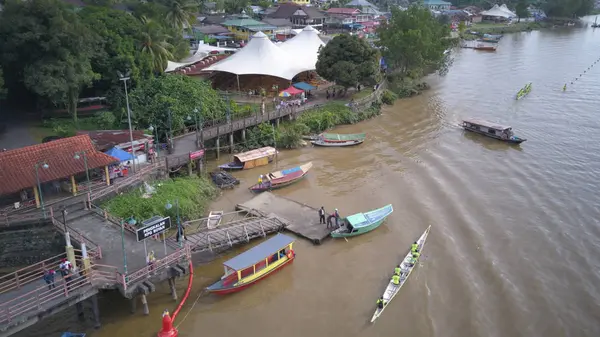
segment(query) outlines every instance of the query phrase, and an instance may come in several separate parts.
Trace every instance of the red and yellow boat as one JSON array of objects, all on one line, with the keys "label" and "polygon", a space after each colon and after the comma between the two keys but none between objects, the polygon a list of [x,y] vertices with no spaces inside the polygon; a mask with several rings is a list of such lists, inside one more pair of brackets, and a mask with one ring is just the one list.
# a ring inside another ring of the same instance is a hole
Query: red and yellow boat
[{"label": "red and yellow boat", "polygon": [[292,246],[295,241],[294,239],[283,234],[277,234],[277,235],[241,254],[223,263],[225,271],[225,273],[220,280],[207,288],[208,291],[219,295],[223,295],[240,291],[271,275],[285,266],[291,264],[295,258],[295,253]]}]

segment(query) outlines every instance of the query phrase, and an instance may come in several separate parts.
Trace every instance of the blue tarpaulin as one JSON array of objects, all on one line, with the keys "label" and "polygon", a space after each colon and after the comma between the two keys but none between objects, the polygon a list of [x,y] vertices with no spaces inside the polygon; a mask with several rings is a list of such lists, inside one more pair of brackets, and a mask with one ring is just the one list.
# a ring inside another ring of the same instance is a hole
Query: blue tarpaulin
[{"label": "blue tarpaulin", "polygon": [[126,161],[131,160],[133,159],[133,155],[123,150],[116,147],[113,147],[113,148],[106,152],[106,154],[116,158],[120,161]]},{"label": "blue tarpaulin", "polygon": [[313,90],[314,90],[317,88],[307,83],[303,82],[297,82],[299,83],[295,83],[292,85],[298,89],[306,91]]}]

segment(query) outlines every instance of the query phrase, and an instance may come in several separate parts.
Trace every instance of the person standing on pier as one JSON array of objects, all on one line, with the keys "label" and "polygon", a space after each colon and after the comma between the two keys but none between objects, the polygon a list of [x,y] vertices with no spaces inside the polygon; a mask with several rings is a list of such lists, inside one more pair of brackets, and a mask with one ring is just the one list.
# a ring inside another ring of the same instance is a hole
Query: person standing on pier
[{"label": "person standing on pier", "polygon": [[325,211],[323,206],[319,209],[318,213],[319,211],[320,224],[324,224],[326,223],[325,220]]},{"label": "person standing on pier", "polygon": [[48,285],[49,290],[55,288],[54,279],[55,275],[55,271],[52,269],[44,271],[44,277],[43,275],[44,280]]},{"label": "person standing on pier", "polygon": [[335,216],[336,227],[339,227],[339,222],[340,216],[337,208],[336,208],[333,215]]}]

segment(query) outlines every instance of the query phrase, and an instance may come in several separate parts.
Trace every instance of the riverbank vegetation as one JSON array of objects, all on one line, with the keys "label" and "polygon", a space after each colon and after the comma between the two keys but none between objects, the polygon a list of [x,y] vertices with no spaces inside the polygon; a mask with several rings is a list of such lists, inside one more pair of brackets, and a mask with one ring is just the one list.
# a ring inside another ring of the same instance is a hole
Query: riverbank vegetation
[{"label": "riverbank vegetation", "polygon": [[[205,212],[209,203],[218,195],[218,191],[209,179],[194,177],[183,177],[157,181],[152,184],[156,191],[149,197],[145,196],[144,188],[142,187],[130,192],[119,195],[103,203],[102,207],[115,216],[125,219],[133,218],[139,223],[155,215],[169,216],[174,220],[176,217],[176,211],[175,202],[178,201],[179,205],[179,213],[182,221],[201,218],[205,216]],[[168,204],[174,205],[171,209],[167,210],[165,206]]]},{"label": "riverbank vegetation", "polygon": [[380,26],[377,31],[379,38],[378,45],[384,58],[387,69],[387,78],[391,90],[400,97],[409,97],[429,87],[420,80],[424,74],[431,71],[446,72],[451,62],[449,55],[446,51],[457,42],[449,37],[451,32],[449,26],[433,16],[430,10],[416,6],[411,6],[405,12],[392,7],[392,17],[387,23]]}]

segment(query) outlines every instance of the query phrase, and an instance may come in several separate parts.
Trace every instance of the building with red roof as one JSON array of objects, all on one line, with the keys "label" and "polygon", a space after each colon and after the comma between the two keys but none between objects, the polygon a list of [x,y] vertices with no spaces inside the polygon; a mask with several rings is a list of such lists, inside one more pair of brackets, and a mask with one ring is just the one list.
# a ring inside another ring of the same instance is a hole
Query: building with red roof
[{"label": "building with red roof", "polygon": [[[13,194],[25,190],[33,189],[36,205],[40,206],[38,186],[38,179],[40,184],[57,180],[70,178],[72,186],[72,192],[76,195],[77,189],[74,176],[85,172],[85,163],[82,157],[84,152],[88,170],[105,167],[105,171],[107,184],[111,184],[108,178],[108,165],[118,162],[118,159],[98,151],[88,135],[79,135],[7,151],[0,152],[0,195]],[[79,159],[76,158],[76,153],[81,153]]]}]

